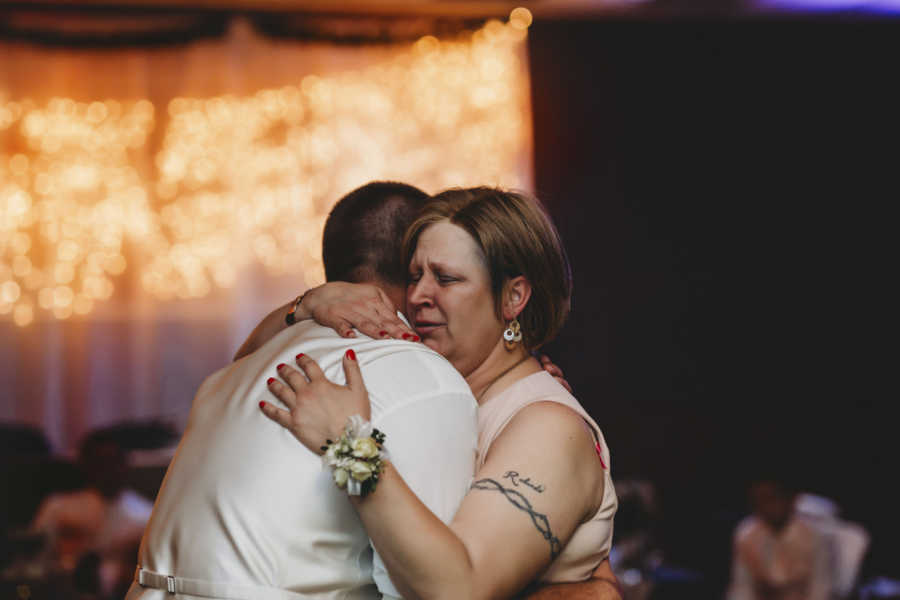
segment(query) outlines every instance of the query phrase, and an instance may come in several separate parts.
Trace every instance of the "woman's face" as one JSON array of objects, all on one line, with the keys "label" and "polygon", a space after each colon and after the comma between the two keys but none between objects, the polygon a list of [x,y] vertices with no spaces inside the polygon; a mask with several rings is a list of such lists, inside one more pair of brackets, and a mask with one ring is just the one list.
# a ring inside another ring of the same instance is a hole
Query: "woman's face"
[{"label": "woman's face", "polygon": [[466,231],[451,223],[444,221],[427,227],[420,235],[409,267],[410,281],[407,288],[407,306],[412,324],[426,345],[445,356],[463,376],[467,376],[482,363],[500,340],[504,324],[496,315],[489,274],[476,243]]}]

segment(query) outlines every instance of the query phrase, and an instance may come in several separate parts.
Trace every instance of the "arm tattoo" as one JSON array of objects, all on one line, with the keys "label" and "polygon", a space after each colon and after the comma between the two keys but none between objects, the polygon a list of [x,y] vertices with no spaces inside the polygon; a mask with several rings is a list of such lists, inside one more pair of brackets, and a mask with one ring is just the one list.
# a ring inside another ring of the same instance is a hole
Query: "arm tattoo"
[{"label": "arm tattoo", "polygon": [[532,483],[530,477],[522,479],[517,471],[507,471],[503,477],[509,479],[516,488],[521,483],[531,488],[541,494],[546,488],[542,485]]},{"label": "arm tattoo", "polygon": [[509,502],[518,509],[528,514],[536,528],[549,543],[551,560],[555,559],[561,551],[562,546],[558,538],[552,533],[547,516],[535,511],[529,501],[519,492],[511,488],[506,488],[494,479],[485,478],[472,483],[472,489],[491,491],[497,491],[504,495]]}]

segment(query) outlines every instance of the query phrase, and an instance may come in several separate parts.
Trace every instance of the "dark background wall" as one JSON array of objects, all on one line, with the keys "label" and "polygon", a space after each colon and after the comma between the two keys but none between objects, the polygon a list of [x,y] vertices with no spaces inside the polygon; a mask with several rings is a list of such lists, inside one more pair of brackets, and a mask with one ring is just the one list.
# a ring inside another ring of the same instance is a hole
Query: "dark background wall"
[{"label": "dark background wall", "polygon": [[895,362],[879,346],[887,341],[888,288],[898,271],[888,248],[895,236],[887,208],[896,201],[898,91],[895,84],[900,42],[898,22],[781,21],[535,22],[530,31],[537,191],[554,216],[570,254],[577,285],[573,313],[562,335],[547,350],[566,372],[578,396],[603,427],[612,451],[616,478],[647,478],[657,485],[663,509],[662,542],[671,563],[703,571],[720,583],[727,575],[731,528],[746,511],[744,491],[750,476],[772,470],[786,473],[799,487],[837,499],[846,517],[863,523],[874,537],[865,573],[898,574],[893,545],[900,531],[894,512],[900,498],[893,485],[898,471],[888,412],[899,396],[889,371]]}]

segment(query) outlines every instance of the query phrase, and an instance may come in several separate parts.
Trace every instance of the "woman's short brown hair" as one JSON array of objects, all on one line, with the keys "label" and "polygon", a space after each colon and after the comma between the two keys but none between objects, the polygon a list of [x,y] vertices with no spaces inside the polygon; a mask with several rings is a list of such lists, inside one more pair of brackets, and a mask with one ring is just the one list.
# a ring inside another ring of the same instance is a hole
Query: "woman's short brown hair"
[{"label": "woman's short brown hair", "polygon": [[427,203],[418,217],[410,226],[404,238],[403,252],[407,265],[411,260],[420,234],[430,225],[447,221],[467,231],[479,247],[489,273],[497,316],[502,319],[502,292],[504,284],[510,279],[522,275],[532,284],[531,298],[518,317],[525,347],[534,350],[554,338],[563,324],[569,312],[572,288],[571,272],[561,240],[551,220],[537,199],[523,193],[487,187],[449,189],[436,195]]}]

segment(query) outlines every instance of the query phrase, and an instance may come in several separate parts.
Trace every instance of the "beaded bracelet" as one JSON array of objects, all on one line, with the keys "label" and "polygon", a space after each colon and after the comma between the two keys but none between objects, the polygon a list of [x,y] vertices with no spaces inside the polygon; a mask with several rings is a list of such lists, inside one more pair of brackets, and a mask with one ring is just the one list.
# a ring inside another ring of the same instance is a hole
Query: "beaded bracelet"
[{"label": "beaded bracelet", "polygon": [[384,461],[388,459],[387,452],[382,446],[386,435],[372,426],[370,422],[364,421],[360,415],[352,415],[349,419],[340,438],[336,441],[326,440],[326,445],[321,446],[323,465],[333,469],[333,479],[339,488],[346,489],[349,495],[363,497],[375,490],[380,475],[384,469]]}]

